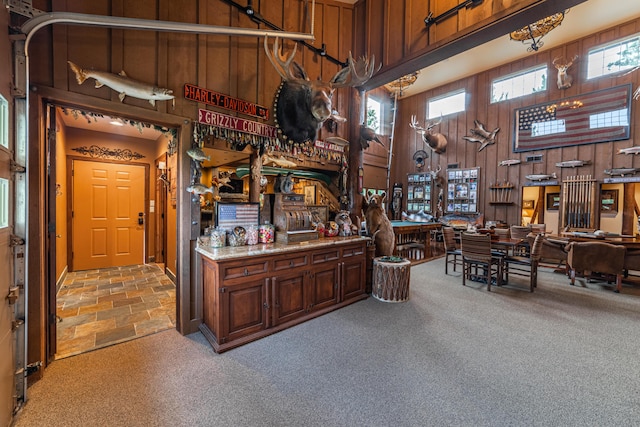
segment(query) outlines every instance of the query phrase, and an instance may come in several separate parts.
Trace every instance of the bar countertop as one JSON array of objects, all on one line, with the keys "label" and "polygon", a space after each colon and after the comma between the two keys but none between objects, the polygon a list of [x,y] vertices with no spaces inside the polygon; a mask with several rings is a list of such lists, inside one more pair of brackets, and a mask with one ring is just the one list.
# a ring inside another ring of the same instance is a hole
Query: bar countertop
[{"label": "bar countertop", "polygon": [[264,244],[237,246],[228,246],[217,248],[213,248],[209,246],[196,246],[196,252],[214,261],[237,259],[256,256],[293,252],[306,249],[312,249],[346,244],[354,242],[367,241],[371,239],[368,237],[359,236],[321,238],[314,240],[288,244],[275,242],[270,244]]}]

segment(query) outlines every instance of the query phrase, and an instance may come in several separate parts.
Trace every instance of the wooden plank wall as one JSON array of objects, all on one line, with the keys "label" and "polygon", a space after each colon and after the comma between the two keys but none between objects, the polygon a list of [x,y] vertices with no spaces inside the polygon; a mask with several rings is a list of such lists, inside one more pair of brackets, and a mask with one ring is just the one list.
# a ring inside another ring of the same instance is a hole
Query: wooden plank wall
[{"label": "wooden plank wall", "polygon": [[[183,83],[190,83],[271,108],[281,78],[264,55],[263,38],[219,35],[199,35],[102,28],[72,25],[55,25],[41,30],[34,38],[30,52],[31,68],[31,82],[119,103],[118,94],[106,87],[95,89],[92,80],[79,86],[66,61],[72,61],[85,68],[116,73],[124,70],[130,78],[172,89],[176,96],[175,109],[167,102],[157,102],[155,109],[147,101],[126,97],[124,104],[197,119],[197,108],[215,108],[184,99],[182,93]],[[34,8],[47,11],[61,11],[167,21],[174,21],[218,26],[267,29],[250,20],[245,14],[220,0],[201,1],[139,0],[134,2],[122,0],[98,0],[89,2],[82,0],[34,0]],[[317,0],[314,31],[316,39],[312,44],[319,48],[325,42],[328,55],[345,62],[349,51],[353,50],[354,5],[329,0]],[[280,27],[292,32],[309,32],[310,16],[305,15],[305,3],[293,0],[254,1],[254,8],[266,19]],[[299,45],[295,60],[302,64],[311,79],[321,78],[327,81],[339,70],[339,66]],[[334,95],[334,105],[341,115],[349,117],[351,92],[347,89],[339,89]],[[348,138],[349,126],[339,126],[335,135]],[[220,111],[235,116],[227,110]],[[291,41],[285,44],[291,49]]]},{"label": "wooden plank wall", "polygon": [[[586,54],[590,48],[640,32],[640,20],[634,20],[561,46],[530,55],[525,58],[399,101],[393,162],[391,170],[392,181],[406,182],[406,173],[415,171],[411,158],[414,152],[425,147],[420,138],[409,126],[410,117],[413,113],[423,122],[426,115],[426,104],[430,98],[461,89],[467,92],[467,110],[462,113],[446,116],[437,130],[449,139],[446,153],[439,155],[431,152],[424,168],[442,166],[443,172],[449,164],[458,164],[461,168],[479,166],[481,171],[480,192],[480,211],[484,213],[486,219],[499,219],[512,224],[520,224],[521,186],[527,183],[524,175],[556,172],[560,183],[564,177],[576,175],[591,175],[601,182],[606,176],[603,171],[608,168],[631,167],[640,167],[640,157],[617,154],[618,149],[633,146],[640,121],[640,109],[636,100],[632,102],[631,134],[628,140],[518,153],[513,152],[514,109],[624,84],[632,83],[635,89],[640,82],[640,71],[625,75],[586,80]],[[489,103],[491,81],[499,77],[541,64],[547,64],[549,79],[548,90],[540,93],[494,104]],[[474,127],[475,118],[491,129],[500,127],[496,143],[478,153],[478,145],[464,141],[461,136],[470,135],[469,130]],[[576,54],[580,57],[568,71],[574,77],[573,87],[560,91],[555,84],[556,70],[552,64],[554,58],[560,56],[571,57]],[[488,188],[491,184],[507,181],[515,184],[516,204],[507,206],[489,204]],[[593,164],[577,169],[555,167],[556,162],[575,159],[591,160]],[[497,166],[498,162],[510,158],[523,160],[520,165],[509,167]],[[543,155],[541,163],[525,163],[526,156],[538,154]]]}]

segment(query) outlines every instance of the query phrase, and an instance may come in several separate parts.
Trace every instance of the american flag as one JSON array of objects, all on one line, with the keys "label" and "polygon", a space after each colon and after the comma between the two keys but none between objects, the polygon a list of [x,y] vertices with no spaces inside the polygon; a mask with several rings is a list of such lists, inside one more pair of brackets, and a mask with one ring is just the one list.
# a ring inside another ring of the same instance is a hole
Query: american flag
[{"label": "american flag", "polygon": [[517,131],[514,143],[514,151],[526,151],[627,139],[629,135],[630,97],[631,85],[624,85],[598,91],[558,101],[516,110],[515,115],[515,127]]},{"label": "american flag", "polygon": [[234,227],[239,226],[246,227],[250,225],[259,225],[259,203],[217,203],[217,210],[216,225],[221,228],[228,231],[233,230]]}]

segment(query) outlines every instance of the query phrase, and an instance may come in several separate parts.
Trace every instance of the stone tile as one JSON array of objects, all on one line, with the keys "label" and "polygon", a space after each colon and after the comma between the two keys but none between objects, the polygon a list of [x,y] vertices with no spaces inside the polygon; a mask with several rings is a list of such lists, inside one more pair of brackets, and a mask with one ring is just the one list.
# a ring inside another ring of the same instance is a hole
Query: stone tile
[{"label": "stone tile", "polygon": [[84,307],[94,305],[98,303],[98,298],[87,298],[85,299],[80,299],[72,302],[66,303],[63,305],[64,309],[75,308]]},{"label": "stone tile", "polygon": [[175,327],[174,326],[168,316],[165,316],[160,318],[156,318],[140,322],[135,324],[135,330],[137,336],[141,336],[146,335],[171,328]]},{"label": "stone tile", "polygon": [[73,308],[65,309],[61,307],[57,307],[56,312],[57,316],[64,318],[72,317],[78,315],[79,308]]},{"label": "stone tile", "polygon": [[96,320],[96,313],[87,313],[71,317],[63,318],[61,322],[57,323],[59,327],[65,327],[76,326],[85,323],[92,322]]},{"label": "stone tile", "polygon": [[141,303],[143,302],[141,297],[137,296],[132,298],[120,299],[113,301],[114,308],[126,305],[132,305],[136,304]]},{"label": "stone tile", "polygon": [[114,293],[110,295],[104,296],[98,298],[98,302],[111,301],[115,301],[127,299],[126,293],[122,292],[117,292],[119,293]]},{"label": "stone tile", "polygon": [[153,287],[154,292],[160,292],[174,290],[175,288],[176,287],[171,284],[171,285],[162,285]]},{"label": "stone tile", "polygon": [[113,302],[111,301],[106,301],[94,305],[82,307],[81,306],[78,310],[78,314],[92,313],[100,311],[108,310],[113,308]]},{"label": "stone tile", "polygon": [[96,316],[97,320],[102,320],[110,318],[114,318],[131,314],[130,306],[126,305],[119,307],[115,307],[109,310],[98,312]]},{"label": "stone tile", "polygon": [[116,326],[115,318],[109,318],[111,319],[99,320],[92,322],[86,323],[76,326],[75,337],[85,336],[91,334],[96,334],[103,331],[113,330]]},{"label": "stone tile", "polygon": [[95,347],[96,339],[95,334],[88,335],[79,337],[68,340],[60,341],[57,344],[56,354],[56,358],[66,357],[84,352],[92,349]]},{"label": "stone tile", "polygon": [[149,302],[144,302],[137,304],[132,305],[130,306],[132,313],[134,313],[143,310],[147,310],[156,308],[161,307],[161,304],[157,301],[151,301]]},{"label": "stone tile", "polygon": [[62,328],[58,325],[56,332],[58,342],[63,341],[67,341],[73,339],[75,336],[75,326],[68,327],[64,328]]},{"label": "stone tile", "polygon": [[81,294],[82,299],[83,298],[90,297],[98,297],[105,296],[113,294],[112,293],[110,289],[102,289],[100,290],[96,290],[85,294]]},{"label": "stone tile", "polygon": [[148,310],[147,311],[149,315],[153,320],[155,318],[161,318],[170,316],[172,312],[175,312],[175,307],[160,307]]},{"label": "stone tile", "polygon": [[128,298],[137,297],[141,297],[145,295],[149,295],[154,293],[154,290],[150,288],[147,288],[143,289],[138,289],[126,292]]},{"label": "stone tile", "polygon": [[126,339],[132,338],[136,336],[136,331],[134,325],[128,325],[121,327],[112,329],[96,333],[95,344],[97,346],[103,346],[108,344],[122,341]]},{"label": "stone tile", "polygon": [[97,290],[97,286],[93,285],[89,285],[91,286],[86,286],[75,288],[67,289],[67,295],[81,294],[85,293],[89,293]]},{"label": "stone tile", "polygon": [[135,313],[115,317],[116,323],[116,327],[120,327],[133,324],[147,320],[151,319],[149,312],[145,310],[146,311],[139,311]]},{"label": "stone tile", "polygon": [[98,285],[98,289],[112,289],[121,288],[123,285],[122,281],[117,283],[110,283]]}]

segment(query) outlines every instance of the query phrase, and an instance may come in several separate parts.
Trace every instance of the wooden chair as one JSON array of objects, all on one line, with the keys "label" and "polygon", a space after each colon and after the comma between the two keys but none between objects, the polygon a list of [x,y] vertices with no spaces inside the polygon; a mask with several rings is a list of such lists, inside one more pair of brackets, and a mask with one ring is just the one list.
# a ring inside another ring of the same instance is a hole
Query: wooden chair
[{"label": "wooden chair", "polygon": [[531,244],[530,256],[521,256],[517,255],[511,256],[507,256],[503,258],[503,269],[505,278],[505,282],[509,282],[509,274],[529,277],[529,291],[533,292],[535,287],[537,287],[537,274],[541,253],[542,246],[545,239],[544,234],[540,233],[536,235],[532,245]]},{"label": "wooden chair", "polygon": [[578,273],[582,273],[583,277],[592,277],[593,272],[615,277],[616,283],[615,292],[619,293],[621,291],[622,277],[624,273],[626,248],[624,246],[611,244],[603,242],[571,242],[568,246],[567,265],[570,273],[571,285],[575,285],[575,278]]},{"label": "wooden chair", "polygon": [[532,231],[530,227],[512,225],[510,228],[511,239],[523,239],[523,244],[518,246],[514,248],[514,253],[523,256],[529,256],[529,245],[526,239],[528,234]]},{"label": "wooden chair", "polygon": [[[448,265],[451,264],[453,265],[453,270],[455,273],[457,265],[462,265],[462,255],[461,251],[456,243],[455,238],[455,230],[451,227],[442,227],[442,231],[443,239],[445,250],[445,274],[448,274]],[[449,257],[453,257],[450,261]],[[460,259],[457,258],[460,256]]]},{"label": "wooden chair", "polygon": [[538,233],[546,233],[546,224],[530,224],[530,226],[531,232]]},{"label": "wooden chair", "polygon": [[491,280],[495,277],[497,286],[502,286],[502,256],[498,256],[493,253],[491,247],[491,236],[488,234],[481,234],[467,233],[463,232],[461,235],[461,248],[463,264],[463,286],[466,286],[466,278],[471,276],[473,267],[476,276],[479,276],[480,269],[482,269],[484,277],[487,283],[488,291],[491,291]]}]

